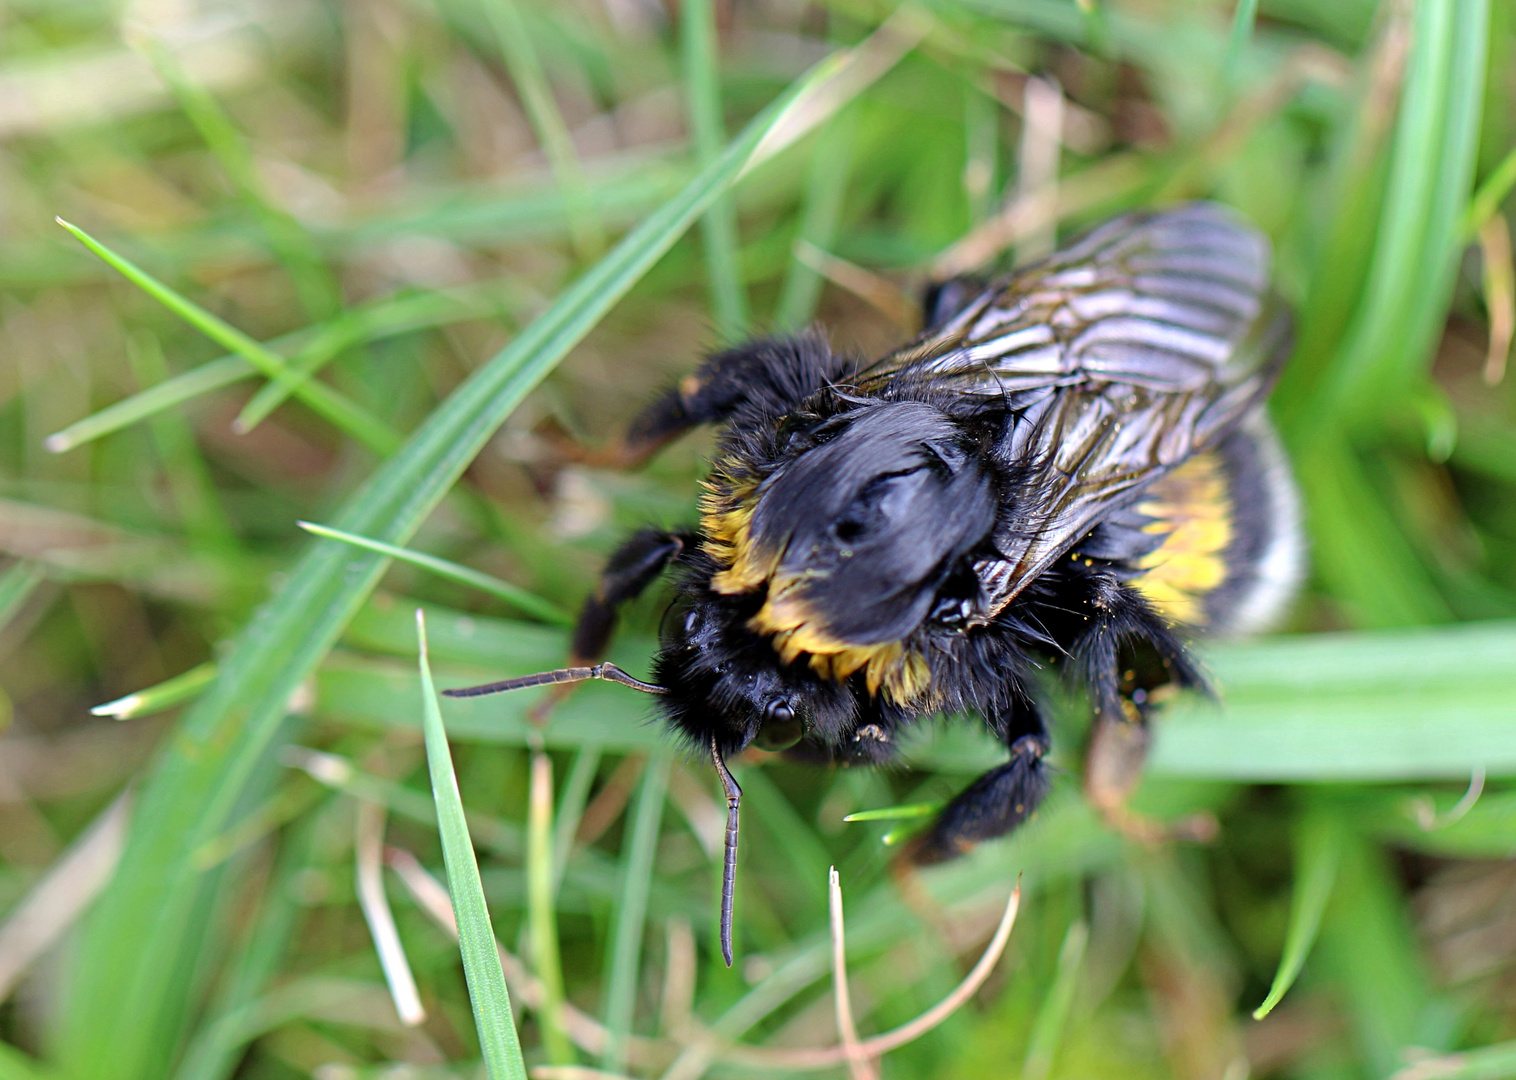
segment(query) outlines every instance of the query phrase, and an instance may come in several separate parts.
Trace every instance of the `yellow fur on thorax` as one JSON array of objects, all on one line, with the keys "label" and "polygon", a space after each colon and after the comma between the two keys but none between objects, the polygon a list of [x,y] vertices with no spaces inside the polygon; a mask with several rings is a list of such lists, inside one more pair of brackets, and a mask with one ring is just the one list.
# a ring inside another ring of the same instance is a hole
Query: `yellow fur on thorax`
[{"label": "yellow fur on thorax", "polygon": [[703,483],[699,504],[704,549],[721,568],[711,579],[712,590],[725,595],[751,594],[767,584],[768,591],[763,605],[748,623],[749,628],[768,637],[783,662],[790,665],[804,656],[817,676],[840,683],[862,670],[870,695],[881,694],[901,705],[922,697],[930,689],[930,669],[924,657],[898,642],[862,645],[834,639],[797,592],[803,578],[777,574],[780,551],[762,551],[751,539],[751,523],[757,500],[758,479],[747,473],[735,459],[722,459]]},{"label": "yellow fur on thorax", "polygon": [[1132,583],[1159,612],[1169,621],[1202,627],[1206,621],[1204,598],[1221,585],[1227,576],[1225,553],[1234,536],[1233,510],[1222,462],[1214,452],[1197,455],[1154,483],[1135,509],[1154,520],[1143,528],[1146,533],[1167,534],[1161,545],[1136,563],[1143,572]]}]

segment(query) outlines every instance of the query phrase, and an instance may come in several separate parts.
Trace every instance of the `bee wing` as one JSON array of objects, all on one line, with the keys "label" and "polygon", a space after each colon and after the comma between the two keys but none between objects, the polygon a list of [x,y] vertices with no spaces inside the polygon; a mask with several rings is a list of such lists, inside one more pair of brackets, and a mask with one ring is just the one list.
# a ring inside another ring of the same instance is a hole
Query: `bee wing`
[{"label": "bee wing", "polygon": [[1013,414],[1001,458],[1034,476],[1016,494],[1024,500],[995,542],[1000,556],[981,565],[987,621],[1109,512],[1135,498],[1146,485],[1224,434],[1265,396],[1287,349],[1289,316],[1268,294],[1270,254],[1267,239],[1218,205],[1197,202],[1165,211],[1130,214],[1107,223],[1045,260],[998,282],[940,326],[859,374],[860,390],[888,396],[924,386],[992,400]]}]

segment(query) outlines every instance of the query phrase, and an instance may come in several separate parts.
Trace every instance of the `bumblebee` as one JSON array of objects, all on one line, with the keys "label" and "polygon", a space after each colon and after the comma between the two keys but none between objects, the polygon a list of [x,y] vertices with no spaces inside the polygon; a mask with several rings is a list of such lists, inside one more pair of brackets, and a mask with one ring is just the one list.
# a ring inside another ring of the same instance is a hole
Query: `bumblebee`
[{"label": "bumblebee", "polygon": [[[1046,795],[1049,737],[1032,672],[1051,664],[1086,686],[1094,713],[1085,785],[1095,805],[1115,821],[1141,770],[1151,706],[1171,689],[1207,686],[1185,643],[1198,634],[1242,634],[1265,625],[1287,603],[1302,563],[1296,492],[1262,406],[1289,348],[1289,314],[1269,291],[1270,248],[1261,235],[1219,205],[1196,203],[1110,220],[1046,259],[996,280],[952,279],[927,295],[925,331],[904,347],[871,364],[836,355],[816,333],[759,340],[713,355],[633,422],[619,456],[632,463],[697,424],[725,425],[692,529],[637,531],[611,558],[577,622],[570,668],[448,693],[458,697],[601,677],[656,695],[670,730],[715,765],[728,801],[721,944],[729,966],[740,791],[725,762],[751,745],[834,764],[882,764],[896,756],[902,729],[933,715],[976,714],[1008,754],[951,801],[913,845],[916,863],[941,862],[1018,827]],[[619,607],[672,570],[674,597],[649,683],[602,661]]]}]

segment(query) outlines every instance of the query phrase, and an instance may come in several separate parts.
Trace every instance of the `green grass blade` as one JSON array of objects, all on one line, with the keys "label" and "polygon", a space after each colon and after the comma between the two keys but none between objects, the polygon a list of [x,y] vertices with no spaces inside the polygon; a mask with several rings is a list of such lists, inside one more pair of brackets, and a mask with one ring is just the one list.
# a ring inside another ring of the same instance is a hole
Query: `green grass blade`
[{"label": "green grass blade", "polygon": [[[285,727],[287,702],[338,638],[384,570],[381,555],[355,554],[348,544],[318,541],[291,570],[283,587],[235,640],[209,693],[188,713],[145,783],[121,870],[94,908],[81,942],[71,1005],[57,1043],[77,1080],[144,1080],[164,1074],[176,1042],[161,1034],[178,1032],[186,1021],[187,1005],[169,994],[175,970],[196,964],[201,943],[187,919],[211,884],[188,855],[221,830],[251,777]],[[785,146],[842,106],[884,70],[865,46],[827,60],[752,121],[726,152],[628,235],[507,347],[461,384],[349,500],[335,520],[338,528],[400,544],[415,531],[514,408],[738,176],[759,147]]]},{"label": "green grass blade", "polygon": [[289,212],[274,203],[260,177],[251,148],[213,96],[190,78],[173,52],[148,33],[140,31],[129,35],[132,44],[141,52],[165,82],[235,188],[253,210],[276,258],[287,268],[307,314],[313,319],[329,319],[341,309],[341,293],[337,282],[311,237]]},{"label": "green grass blade", "polygon": [[1389,1080],[1511,1080],[1516,1077],[1516,1040],[1443,1056],[1425,1057],[1395,1072]]},{"label": "green grass blade", "polygon": [[479,0],[490,25],[530,123],[546,157],[564,201],[571,239],[580,258],[587,260],[597,257],[604,250],[605,236],[591,199],[584,171],[568,128],[558,107],[516,0]]},{"label": "green grass blade", "polygon": [[439,576],[480,590],[505,601],[520,610],[544,621],[566,627],[573,625],[573,616],[550,602],[508,582],[447,560],[330,527],[299,520],[296,525],[313,535],[333,539],[417,566]]},{"label": "green grass blade", "polygon": [[0,575],[0,629],[4,628],[47,578],[47,573],[43,565],[27,560],[16,563]]},{"label": "green grass blade", "polygon": [[1033,1026],[1021,1074],[1021,1080],[1041,1080],[1049,1074],[1073,1004],[1089,934],[1089,926],[1082,918],[1070,925],[1060,949],[1052,984],[1046,994]]},{"label": "green grass blade", "polygon": [[944,804],[940,802],[907,804],[883,808],[861,811],[846,815],[843,820],[850,823],[889,820],[900,820],[915,819],[930,816],[939,811]]},{"label": "green grass blade", "polygon": [[625,1070],[626,1044],[632,1025],[647,907],[670,765],[668,755],[660,751],[650,756],[639,789],[621,865],[620,886],[608,959],[605,996],[606,1047],[601,1059],[601,1068],[614,1074]]},{"label": "green grass blade", "polygon": [[1238,84],[1240,62],[1243,54],[1252,39],[1257,14],[1258,0],[1237,0],[1232,25],[1222,69],[1225,86],[1234,87]]},{"label": "green grass blade", "polygon": [[306,384],[325,364],[354,345],[488,315],[501,309],[499,295],[492,296],[487,287],[473,286],[468,289],[397,297],[346,313],[323,326],[288,362],[294,379],[267,382],[244,407],[232,425],[238,433],[248,433],[294,393],[295,388]]},{"label": "green grass blade", "polygon": [[1254,1020],[1261,1020],[1273,1010],[1296,980],[1315,941],[1332,889],[1341,855],[1341,825],[1324,814],[1312,813],[1306,816],[1296,840],[1295,883],[1285,941],[1278,968],[1265,1000],[1253,1011]]},{"label": "green grass blade", "polygon": [[[270,381],[254,395],[235,422],[236,429],[246,433],[330,359],[350,346],[488,314],[499,306],[489,298],[506,287],[502,282],[487,282],[475,297],[471,290],[397,297],[351,311],[328,323],[271,339],[264,347],[291,357],[287,364],[291,379]],[[44,446],[53,453],[60,453],[155,416],[159,412],[259,374],[257,368],[241,356],[231,354],[171,377],[83,419],[47,437]]]},{"label": "green grass blade", "polygon": [[194,698],[215,680],[218,668],[214,662],[206,662],[154,686],[94,707],[90,710],[93,715],[123,720],[134,719],[155,714]]},{"label": "green grass blade", "polygon": [[[703,166],[714,160],[725,140],[718,70],[719,48],[716,33],[712,0],[688,0],[680,6],[680,30],[688,112],[697,160]],[[725,342],[735,341],[745,333],[748,322],[747,302],[739,257],[735,203],[729,195],[717,198],[700,221],[717,332]]]},{"label": "green grass blade", "polygon": [[553,763],[546,753],[539,751],[532,754],[528,816],[527,877],[527,915],[533,967],[542,985],[542,1000],[539,1013],[548,1060],[552,1064],[575,1064],[576,1056],[564,1024],[564,987],[555,904],[555,865],[553,817]]},{"label": "green grass blade", "polygon": [[1462,238],[1461,226],[1470,193],[1482,99],[1489,11],[1486,0],[1435,0],[1415,7],[1411,55],[1390,159],[1388,184],[1366,291],[1329,383],[1328,403],[1334,411],[1369,420],[1377,418],[1429,363],[1432,344],[1445,316]]},{"label": "green grass blade", "polygon": [[389,454],[399,444],[399,437],[382,422],[336,391],[318,382],[300,382],[282,358],[262,344],[185,298],[73,225],[59,218],[59,223],[106,263],[190,325],[251,364],[267,377],[288,384],[292,392],[316,413],[379,454]]},{"label": "green grass blade", "polygon": [[423,688],[423,728],[448,882],[457,925],[463,964],[483,1058],[491,1080],[525,1080],[526,1072],[492,926],[460,796],[427,656],[424,615],[417,609],[420,676]]},{"label": "green grass blade", "polygon": [[1516,148],[1513,148],[1480,185],[1471,199],[1462,224],[1463,237],[1471,241],[1477,234],[1479,229],[1499,208],[1516,184]]},{"label": "green grass blade", "polygon": [[[801,218],[796,238],[824,251],[832,250],[851,165],[857,125],[856,111],[848,110],[833,119],[819,138],[820,146],[811,158]],[[823,286],[822,276],[802,259],[792,257],[789,261],[773,320],[780,329],[797,329],[813,319]]]}]

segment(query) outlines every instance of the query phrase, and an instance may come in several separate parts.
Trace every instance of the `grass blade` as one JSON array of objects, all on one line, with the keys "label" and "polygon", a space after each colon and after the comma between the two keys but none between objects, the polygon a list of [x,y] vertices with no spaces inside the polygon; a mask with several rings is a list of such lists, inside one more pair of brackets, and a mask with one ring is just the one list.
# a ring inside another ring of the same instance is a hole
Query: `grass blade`
[{"label": "grass blade", "polygon": [[127,720],[155,714],[194,698],[216,679],[217,667],[214,662],[206,662],[154,686],[94,707],[89,711],[96,716],[107,716],[119,720]]},{"label": "grass blade", "polygon": [[564,986],[554,899],[555,889],[555,869],[553,817],[553,781],[552,762],[545,752],[537,751],[532,754],[528,820],[527,877],[527,912],[533,964],[542,986],[540,1017],[549,1062],[555,1064],[573,1064],[577,1058],[567,1035],[564,1018]]},{"label": "grass blade", "polygon": [[[718,70],[719,45],[717,40],[712,0],[687,0],[680,6],[680,28],[687,103],[697,161],[703,166],[714,160],[725,140]],[[716,199],[700,222],[709,278],[710,292],[717,330],[724,341],[734,341],[744,333],[748,322],[747,303],[739,259],[735,203],[729,195]]]},{"label": "grass blade", "polygon": [[590,195],[583,167],[575,150],[570,132],[558,107],[516,0],[480,0],[528,119],[548,161],[555,181],[562,194],[572,242],[580,258],[587,260],[597,257],[604,250],[605,238]]},{"label": "grass blade", "polygon": [[450,894],[456,920],[463,964],[482,1053],[491,1080],[525,1080],[526,1072],[481,881],[454,772],[445,730],[427,658],[424,615],[418,608],[417,621],[420,672],[423,686],[423,728]]},{"label": "grass blade", "polygon": [[630,832],[622,860],[620,890],[610,948],[605,997],[606,1048],[601,1059],[602,1070],[619,1073],[626,1065],[626,1046],[632,1024],[647,905],[670,765],[667,753],[657,752],[650,755],[637,795]]},{"label": "grass blade", "polygon": [[1318,813],[1311,813],[1305,818],[1296,841],[1295,883],[1285,941],[1278,968],[1266,998],[1253,1012],[1254,1020],[1261,1020],[1272,1011],[1295,981],[1315,941],[1326,906],[1331,894],[1341,856],[1341,827],[1337,822]]},{"label": "grass blade", "polygon": [[381,421],[336,391],[319,382],[300,382],[282,358],[262,344],[182,296],[70,223],[58,218],[59,223],[106,263],[186,322],[225,348],[237,354],[269,378],[283,383],[312,410],[378,454],[390,454],[399,444],[399,436]]},{"label": "grass blade", "polygon": [[[825,149],[812,155],[796,243],[806,242],[823,251],[830,250],[835,236],[851,164],[857,124],[856,112],[848,110],[833,119],[820,137]],[[814,317],[824,282],[816,269],[800,259],[791,257],[774,314],[775,325],[782,329],[796,330]]]},{"label": "grass blade", "polygon": [[46,579],[47,573],[43,566],[31,561],[24,560],[16,563],[0,575],[0,629],[4,628]]},{"label": "grass blade", "polygon": [[1232,27],[1222,68],[1224,84],[1229,87],[1237,86],[1241,58],[1252,37],[1257,14],[1258,0],[1237,0]]},{"label": "grass blade", "polygon": [[[384,572],[382,556],[359,555],[338,541],[320,541],[292,568],[284,586],[239,635],[223,661],[219,678],[181,725],[145,783],[123,867],[92,913],[79,952],[72,1003],[57,1044],[78,1080],[144,1080],[164,1074],[179,1032],[188,1020],[187,1004],[171,995],[175,971],[195,967],[202,940],[186,928],[205,891],[214,886],[188,855],[222,829],[251,777],[285,727],[289,697],[314,670]],[[758,149],[785,146],[859,93],[900,51],[865,44],[826,60],[750,123],[724,154],[660,209],[651,214],[496,357],[474,372],[348,501],[335,521],[345,531],[402,544],[419,526],[518,403],[651,267],[722,191],[736,180]]]},{"label": "grass blade", "polygon": [[573,625],[573,616],[555,605],[515,585],[479,571],[433,556],[329,527],[299,520],[296,525],[313,535],[333,539],[420,567],[445,578],[480,590],[505,601],[520,610],[544,621],[567,627]]}]

